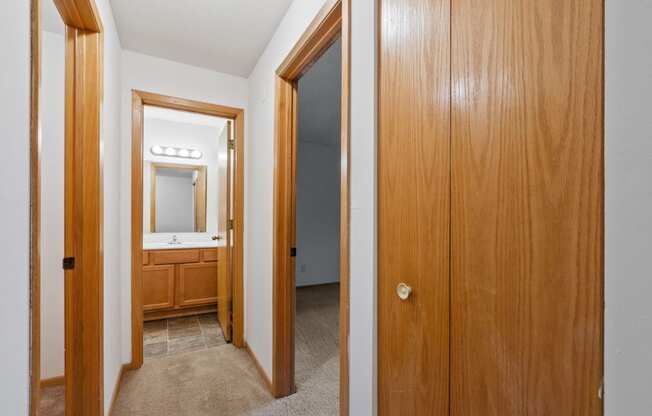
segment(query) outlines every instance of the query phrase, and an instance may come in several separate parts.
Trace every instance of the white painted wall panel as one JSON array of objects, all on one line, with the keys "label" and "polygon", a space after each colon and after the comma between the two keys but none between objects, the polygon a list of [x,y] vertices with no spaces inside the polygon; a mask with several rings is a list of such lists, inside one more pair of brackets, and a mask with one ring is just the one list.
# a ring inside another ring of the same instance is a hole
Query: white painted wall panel
[{"label": "white painted wall panel", "polygon": [[605,174],[605,222],[606,226],[605,263],[605,412],[607,416],[636,415],[652,414],[652,321],[652,59],[652,0],[632,0],[628,1],[606,0],[606,9]]},{"label": "white painted wall panel", "polygon": [[29,212],[29,126],[30,104],[30,3],[26,1],[3,2],[0,29],[0,63],[0,137],[3,145],[0,178],[3,184],[0,188],[0,229],[3,235],[0,239],[0,260],[4,266],[0,282],[0,355],[3,359],[0,374],[0,401],[3,413],[9,415],[26,415],[28,410],[29,356]]}]

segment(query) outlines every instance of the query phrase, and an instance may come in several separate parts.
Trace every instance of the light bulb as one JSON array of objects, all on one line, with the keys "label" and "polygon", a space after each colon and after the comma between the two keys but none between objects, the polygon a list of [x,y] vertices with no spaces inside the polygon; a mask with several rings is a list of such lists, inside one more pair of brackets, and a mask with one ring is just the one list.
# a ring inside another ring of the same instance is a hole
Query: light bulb
[{"label": "light bulb", "polygon": [[189,157],[190,152],[186,149],[179,149],[178,154],[178,156],[186,158]]},{"label": "light bulb", "polygon": [[202,156],[202,152],[198,150],[193,150],[191,154],[191,157],[197,159],[201,158]]},{"label": "light bulb", "polygon": [[163,154],[163,150],[161,146],[157,145],[156,145],[151,148],[151,152],[156,155],[160,155]]},{"label": "light bulb", "polygon": [[176,156],[177,154],[177,150],[171,147],[167,147],[165,150],[165,154],[168,156]]}]

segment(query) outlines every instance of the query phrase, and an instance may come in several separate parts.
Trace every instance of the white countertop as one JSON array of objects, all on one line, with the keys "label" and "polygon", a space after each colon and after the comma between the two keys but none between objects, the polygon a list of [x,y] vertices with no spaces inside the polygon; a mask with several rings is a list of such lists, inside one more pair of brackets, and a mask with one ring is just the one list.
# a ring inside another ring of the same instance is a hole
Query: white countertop
[{"label": "white countertop", "polygon": [[208,241],[196,241],[180,242],[177,244],[171,244],[167,242],[143,242],[143,250],[158,250],[179,249],[202,248],[213,248],[226,246],[224,240],[210,240]]}]

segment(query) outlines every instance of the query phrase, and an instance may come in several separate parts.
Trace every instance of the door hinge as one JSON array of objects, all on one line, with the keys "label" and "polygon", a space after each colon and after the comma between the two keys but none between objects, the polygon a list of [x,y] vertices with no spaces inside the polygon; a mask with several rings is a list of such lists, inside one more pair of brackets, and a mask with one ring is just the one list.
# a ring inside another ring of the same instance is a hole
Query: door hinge
[{"label": "door hinge", "polygon": [[69,270],[74,269],[75,265],[75,258],[73,257],[64,257],[62,261],[62,268],[65,270]]},{"label": "door hinge", "polygon": [[232,140],[228,140],[228,149],[230,150],[234,150],[235,148],[235,141],[233,138]]},{"label": "door hinge", "polygon": [[291,247],[290,250],[290,257],[296,257],[297,251],[296,247]]},{"label": "door hinge", "polygon": [[233,230],[234,228],[234,221],[232,219],[228,219],[230,220],[227,220],[227,229],[229,230]]}]

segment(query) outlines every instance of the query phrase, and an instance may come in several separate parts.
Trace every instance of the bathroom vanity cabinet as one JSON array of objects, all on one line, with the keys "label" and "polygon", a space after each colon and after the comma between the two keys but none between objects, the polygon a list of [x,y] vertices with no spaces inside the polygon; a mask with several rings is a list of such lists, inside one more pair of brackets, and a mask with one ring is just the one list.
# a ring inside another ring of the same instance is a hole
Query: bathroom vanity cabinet
[{"label": "bathroom vanity cabinet", "polygon": [[145,321],[149,320],[211,312],[216,311],[217,297],[218,273],[225,273],[221,263],[225,263],[225,247],[216,248],[190,248],[155,250],[144,250],[143,255],[143,308]]}]

